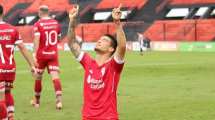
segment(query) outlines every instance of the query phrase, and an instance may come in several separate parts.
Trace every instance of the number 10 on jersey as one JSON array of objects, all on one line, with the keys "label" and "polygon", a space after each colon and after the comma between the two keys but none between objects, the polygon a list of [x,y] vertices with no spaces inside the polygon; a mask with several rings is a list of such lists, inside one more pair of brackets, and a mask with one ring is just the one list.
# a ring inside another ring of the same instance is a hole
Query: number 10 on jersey
[{"label": "number 10 on jersey", "polygon": [[46,38],[46,46],[53,45],[57,44],[58,38],[58,33],[55,31],[47,31],[45,32]]}]

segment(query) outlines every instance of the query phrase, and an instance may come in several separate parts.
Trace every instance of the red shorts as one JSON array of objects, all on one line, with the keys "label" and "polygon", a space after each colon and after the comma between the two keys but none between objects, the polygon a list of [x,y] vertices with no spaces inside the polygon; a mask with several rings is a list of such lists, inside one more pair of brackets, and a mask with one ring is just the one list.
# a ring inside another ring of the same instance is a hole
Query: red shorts
[{"label": "red shorts", "polygon": [[6,69],[1,69],[0,72],[0,82],[2,83],[3,82],[5,87],[7,88],[10,87],[8,88],[13,88],[13,83],[15,80],[16,72],[15,74],[16,69],[13,67],[9,67]]},{"label": "red shorts", "polygon": [[59,72],[59,63],[58,58],[54,58],[56,59],[37,59],[38,67],[37,68],[39,73],[42,74],[44,71],[46,67],[47,69],[49,74],[51,73],[49,72],[55,71]]},{"label": "red shorts", "polygon": [[15,79],[15,75],[16,77],[15,72],[11,73],[0,73],[0,81],[9,81],[13,82]]}]

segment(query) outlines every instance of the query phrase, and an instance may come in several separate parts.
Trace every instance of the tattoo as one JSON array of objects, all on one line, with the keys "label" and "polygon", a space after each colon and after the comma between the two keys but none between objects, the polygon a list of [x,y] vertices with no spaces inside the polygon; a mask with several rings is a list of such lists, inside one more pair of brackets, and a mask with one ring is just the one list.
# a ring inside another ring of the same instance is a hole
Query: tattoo
[{"label": "tattoo", "polygon": [[70,20],[69,25],[67,36],[68,36],[68,44],[71,51],[76,58],[79,56],[81,49],[79,48],[81,48],[79,44],[80,43],[77,43],[76,39],[75,30],[76,24],[76,20],[74,19],[75,20]]},{"label": "tattoo", "polygon": [[120,59],[123,60],[125,55],[126,49],[126,37],[121,23],[117,23],[119,24],[116,24],[116,28],[117,40],[118,45],[115,53],[115,56]]}]

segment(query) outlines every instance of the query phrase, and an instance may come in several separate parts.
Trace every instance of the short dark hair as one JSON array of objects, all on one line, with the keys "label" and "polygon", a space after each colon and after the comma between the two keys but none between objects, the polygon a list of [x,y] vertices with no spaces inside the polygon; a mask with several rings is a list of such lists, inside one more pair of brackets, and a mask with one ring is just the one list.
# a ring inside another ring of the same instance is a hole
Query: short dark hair
[{"label": "short dark hair", "polygon": [[111,46],[115,49],[114,50],[112,54],[115,52],[118,44],[117,45],[117,40],[113,35],[109,34],[107,34],[103,35],[109,38],[110,38],[111,42]]},{"label": "short dark hair", "polygon": [[2,5],[0,3],[0,15],[3,15],[4,10]]},{"label": "short dark hair", "polygon": [[39,9],[40,11],[44,13],[48,13],[49,11],[49,10],[48,6],[44,5],[41,5]]}]

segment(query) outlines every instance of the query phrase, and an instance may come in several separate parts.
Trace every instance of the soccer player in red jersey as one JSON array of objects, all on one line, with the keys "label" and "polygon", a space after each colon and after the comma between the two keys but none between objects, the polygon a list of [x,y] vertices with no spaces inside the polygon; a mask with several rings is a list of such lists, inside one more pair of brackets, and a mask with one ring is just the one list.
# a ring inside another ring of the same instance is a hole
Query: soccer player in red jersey
[{"label": "soccer player in red jersey", "polygon": [[120,77],[124,64],[124,58],[126,50],[126,38],[120,21],[121,15],[120,7],[113,9],[112,14],[113,19],[116,27],[116,39],[110,35],[104,35],[97,41],[95,49],[96,56],[94,60],[89,54],[84,52],[80,50],[80,46],[76,40],[75,37],[76,18],[77,18],[79,7],[77,6],[72,9],[69,14],[70,20],[68,32],[68,40],[69,38],[68,44],[72,53],[75,57],[80,63],[83,67],[85,71],[84,80],[84,96],[82,114],[82,120],[118,120],[117,103],[117,96],[116,92]]},{"label": "soccer player in red jersey", "polygon": [[58,50],[57,45],[59,41],[60,31],[60,26],[58,22],[49,16],[49,10],[48,6],[42,5],[39,9],[39,15],[40,19],[34,24],[34,55],[33,55],[37,64],[37,67],[38,73],[36,76],[35,84],[34,88],[35,96],[31,103],[35,108],[38,108],[40,104],[40,96],[42,88],[42,81],[41,83],[43,73],[45,69],[46,67],[48,71],[48,72],[51,76],[54,86],[56,97],[56,108],[61,110],[62,106],[62,89],[60,80],[59,75],[59,67],[58,54]]},{"label": "soccer player in red jersey", "polygon": [[[14,49],[16,45],[17,45],[20,50],[22,54],[29,64],[31,66],[32,70],[35,70],[33,59],[31,57],[30,52],[29,54],[26,48],[25,48],[21,38],[17,30],[12,26],[4,22],[3,21],[3,6],[0,5],[0,119],[2,120],[13,120],[14,118],[14,101],[12,93],[11,95],[11,90],[13,87],[13,83],[15,79],[15,75],[16,67],[15,61],[13,55],[14,57]],[[7,110],[4,109],[6,108]],[[5,99],[5,103],[4,101]]]}]

